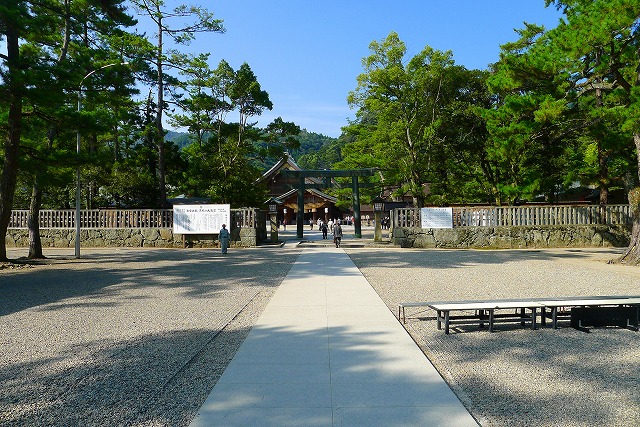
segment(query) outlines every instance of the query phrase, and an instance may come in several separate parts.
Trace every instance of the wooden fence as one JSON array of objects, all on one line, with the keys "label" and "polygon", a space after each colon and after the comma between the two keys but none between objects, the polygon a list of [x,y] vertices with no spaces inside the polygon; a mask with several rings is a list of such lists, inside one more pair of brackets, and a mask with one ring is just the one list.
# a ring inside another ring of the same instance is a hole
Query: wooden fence
[{"label": "wooden fence", "polygon": [[[629,205],[546,205],[542,206],[492,207],[453,207],[453,227],[476,226],[538,226],[561,225],[592,225],[596,224],[613,225],[619,224],[626,225],[632,225],[632,217]],[[402,208],[391,211],[392,226],[402,228],[421,227],[420,208]]]},{"label": "wooden fence", "polygon": [[[614,224],[632,225],[632,218],[629,205],[547,205],[541,206],[497,207],[453,207],[453,227],[476,226],[524,226]],[[110,209],[104,210],[81,210],[80,225],[82,229],[104,228],[173,228],[173,209]],[[44,210],[40,212],[40,229],[75,229],[75,210]],[[255,208],[231,209],[232,228],[255,228],[262,227],[265,220],[265,213]],[[391,211],[392,227],[421,227],[420,208],[401,208]],[[28,210],[12,210],[9,228],[28,229]]]},{"label": "wooden fence", "polygon": [[[168,209],[95,209],[91,210],[80,210],[80,225],[82,229],[135,228],[173,228],[173,209]],[[75,229],[75,210],[41,210],[39,217],[39,224],[41,229]],[[237,228],[257,228],[264,220],[264,214],[257,209],[231,209],[232,227]],[[10,217],[9,228],[22,229],[28,228],[28,210],[13,210]]]}]

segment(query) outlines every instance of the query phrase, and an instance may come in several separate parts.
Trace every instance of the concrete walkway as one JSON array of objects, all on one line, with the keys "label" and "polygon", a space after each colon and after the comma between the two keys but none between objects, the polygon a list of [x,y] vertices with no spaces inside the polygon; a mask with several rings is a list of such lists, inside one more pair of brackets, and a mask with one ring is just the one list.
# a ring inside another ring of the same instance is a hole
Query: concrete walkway
[{"label": "concrete walkway", "polygon": [[191,424],[195,426],[474,426],[478,425],[342,249],[330,248],[314,248],[303,251]]}]

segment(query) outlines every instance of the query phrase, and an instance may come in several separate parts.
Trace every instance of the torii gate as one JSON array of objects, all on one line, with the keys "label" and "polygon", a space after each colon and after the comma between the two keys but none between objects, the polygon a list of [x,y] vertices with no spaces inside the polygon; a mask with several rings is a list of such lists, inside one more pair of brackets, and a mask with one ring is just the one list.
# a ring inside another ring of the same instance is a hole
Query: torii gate
[{"label": "torii gate", "polygon": [[[375,173],[375,169],[356,169],[354,170],[282,170],[281,173],[284,176],[298,177],[297,194],[297,199],[298,205],[296,221],[297,229],[297,238],[303,238],[304,206],[304,194],[306,188],[325,188],[330,187],[330,179],[337,177],[352,177],[353,202],[354,220],[355,238],[362,238],[358,176],[373,176]],[[315,184],[305,184],[305,179],[310,177],[319,178],[324,178],[325,185]]]}]

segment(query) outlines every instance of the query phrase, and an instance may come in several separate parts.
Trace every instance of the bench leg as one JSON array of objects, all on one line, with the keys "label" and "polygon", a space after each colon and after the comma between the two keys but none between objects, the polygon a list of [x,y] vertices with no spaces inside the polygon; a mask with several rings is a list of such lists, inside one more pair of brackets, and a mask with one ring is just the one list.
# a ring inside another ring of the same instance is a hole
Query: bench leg
[{"label": "bench leg", "polygon": [[437,313],[437,329],[440,330],[442,329],[442,324],[441,326],[442,318],[442,312],[438,310]]},{"label": "bench leg", "polygon": [[586,333],[590,333],[590,332],[589,328],[582,326],[582,321],[580,320],[578,320],[578,323],[576,327],[575,325],[575,329]]},{"label": "bench leg", "polygon": [[557,317],[558,307],[553,307],[552,310],[552,323],[553,329],[557,329]]},{"label": "bench leg", "polygon": [[546,309],[547,308],[543,307],[541,309],[541,324],[542,326],[546,326]]},{"label": "bench leg", "polygon": [[494,316],[494,310],[492,309],[489,310],[489,332],[493,332]]},{"label": "bench leg", "polygon": [[477,313],[478,313],[479,321],[479,326],[480,328],[484,328],[484,321],[485,315],[484,310],[478,310]]},{"label": "bench leg", "polygon": [[532,330],[535,330],[536,328],[536,310],[537,312],[536,308],[532,308]]},{"label": "bench leg", "polygon": [[525,308],[521,308],[520,311],[520,316],[522,320],[520,325],[524,327],[526,323],[524,319],[525,319],[526,311],[526,309]]},{"label": "bench leg", "polygon": [[445,329],[445,334],[449,334],[449,324],[450,320],[449,315],[449,311],[445,311],[444,313]]}]

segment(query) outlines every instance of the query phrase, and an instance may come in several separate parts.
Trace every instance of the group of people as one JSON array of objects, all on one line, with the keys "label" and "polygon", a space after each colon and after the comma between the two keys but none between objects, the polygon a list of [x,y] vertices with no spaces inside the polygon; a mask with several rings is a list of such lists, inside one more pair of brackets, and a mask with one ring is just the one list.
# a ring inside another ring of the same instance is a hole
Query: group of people
[{"label": "group of people", "polygon": [[389,229],[390,227],[390,219],[389,217],[385,217],[383,218],[382,218],[380,222],[381,222],[381,229]]},{"label": "group of people", "polygon": [[[327,223],[318,218],[318,228],[322,231],[323,239],[328,239],[329,229],[333,235],[333,241],[338,249],[340,246],[343,233],[340,219],[338,219],[334,222],[331,218]],[[230,234],[224,223],[219,233],[219,240],[222,254],[226,254],[228,250],[231,235]],[[283,224],[286,228],[286,221],[283,221]],[[313,230],[313,225],[310,226]]]},{"label": "group of people", "polygon": [[[318,219],[317,224],[319,229],[322,233],[323,239],[328,239],[328,235],[329,231],[333,234],[333,240],[336,247],[340,247],[340,245],[343,233],[339,218],[335,222],[331,219],[325,223],[322,219]],[[313,229],[313,221],[311,221],[311,229]]]},{"label": "group of people", "polygon": [[[334,242],[336,245],[336,247],[340,247],[340,243],[343,236],[343,233],[341,225],[341,220],[339,219],[334,220],[330,219],[326,222],[319,218],[315,223],[312,219],[309,223],[311,231],[312,229],[313,231],[314,223],[322,233],[323,239],[328,239],[328,234],[332,232]],[[286,220],[281,223],[285,228],[284,229],[286,232]]]}]

